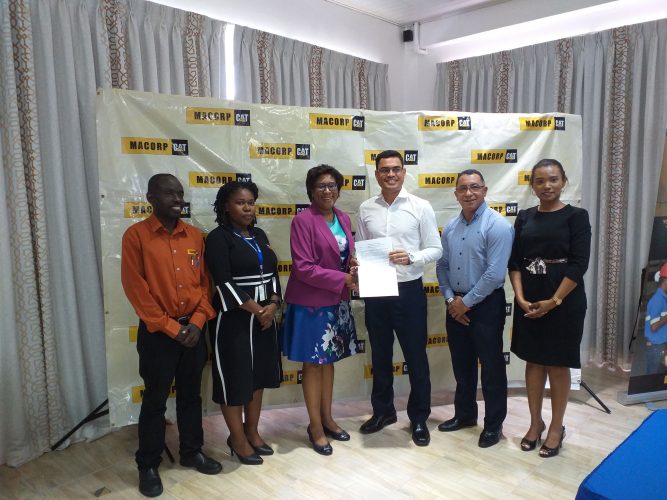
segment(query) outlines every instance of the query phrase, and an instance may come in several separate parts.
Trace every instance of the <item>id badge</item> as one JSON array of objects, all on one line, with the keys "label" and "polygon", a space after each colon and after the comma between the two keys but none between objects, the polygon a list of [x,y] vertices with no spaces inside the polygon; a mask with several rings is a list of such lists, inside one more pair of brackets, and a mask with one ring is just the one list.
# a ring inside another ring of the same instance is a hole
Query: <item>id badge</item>
[{"label": "id badge", "polygon": [[266,300],[266,286],[265,284],[261,284],[258,288],[259,288],[259,302],[262,302]]}]

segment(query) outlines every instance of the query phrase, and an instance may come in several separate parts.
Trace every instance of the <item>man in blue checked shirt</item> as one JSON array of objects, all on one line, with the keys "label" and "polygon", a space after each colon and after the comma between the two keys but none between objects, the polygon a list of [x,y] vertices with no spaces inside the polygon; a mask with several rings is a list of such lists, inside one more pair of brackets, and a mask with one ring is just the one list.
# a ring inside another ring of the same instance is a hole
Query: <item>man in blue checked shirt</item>
[{"label": "man in blue checked shirt", "polygon": [[647,309],[645,322],[646,354],[646,374],[662,373],[665,368],[663,360],[667,351],[667,262],[661,266],[658,277],[658,288],[647,304]]},{"label": "man in blue checked shirt", "polygon": [[436,267],[440,289],[447,304],[446,327],[455,378],[457,383],[455,397],[455,416],[438,426],[439,431],[448,432],[477,425],[477,410],[476,394],[478,379],[477,359],[481,364],[481,377],[485,406],[484,428],[479,438],[479,447],[486,448],[497,444],[502,436],[502,426],[507,410],[507,387],[506,368],[503,353],[503,334],[505,319],[505,295],[503,286],[515,230],[499,213],[488,207],[485,201],[487,190],[482,173],[470,168],[458,174],[454,195],[462,208],[461,213],[447,224],[442,234],[443,253]]}]

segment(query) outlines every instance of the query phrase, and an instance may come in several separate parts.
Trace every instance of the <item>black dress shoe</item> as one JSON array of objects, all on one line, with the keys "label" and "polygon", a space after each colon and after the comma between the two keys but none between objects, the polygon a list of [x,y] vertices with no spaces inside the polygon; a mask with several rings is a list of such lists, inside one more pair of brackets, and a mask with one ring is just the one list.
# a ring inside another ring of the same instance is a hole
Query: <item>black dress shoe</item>
[{"label": "black dress shoe", "polygon": [[456,416],[438,425],[438,430],[442,432],[450,432],[459,430],[464,428],[473,427],[477,425],[477,419],[461,419]]},{"label": "black dress shoe", "polygon": [[339,432],[330,429],[325,426],[323,426],[324,433],[326,436],[338,441],[350,441],[350,435],[346,431],[341,429],[341,431]]},{"label": "black dress shoe", "polygon": [[259,465],[263,463],[263,458],[255,452],[249,455],[243,456],[236,452],[233,447],[231,441],[231,436],[229,436],[227,440],[227,444],[230,449],[230,453],[232,457],[236,455],[241,463],[247,465]]},{"label": "black dress shoe", "polygon": [[161,495],[163,492],[163,488],[157,467],[153,468],[143,469],[139,469],[139,489],[140,493],[147,497],[155,497]]},{"label": "black dress shoe", "polygon": [[430,433],[425,423],[422,422],[418,423],[412,423],[412,438],[414,443],[418,446],[427,446],[430,442]]},{"label": "black dress shoe", "polygon": [[360,432],[363,434],[369,434],[377,432],[387,426],[397,422],[397,417],[395,413],[387,415],[374,415],[360,426]]},{"label": "black dress shoe", "polygon": [[309,427],[307,427],[307,432],[309,440],[311,443],[314,451],[321,455],[328,456],[332,454],[333,450],[329,442],[325,445],[320,445],[316,444],[314,440],[311,432]]},{"label": "black dress shoe", "polygon": [[219,473],[222,469],[222,465],[217,461],[205,455],[201,450],[191,455],[185,457],[181,457],[180,461],[180,465],[186,467],[195,468],[198,472],[209,475],[214,475]]},{"label": "black dress shoe", "polygon": [[272,455],[274,454],[274,450],[268,445],[265,443],[260,444],[262,445],[256,446],[252,445],[252,443],[250,443],[252,447],[257,455],[266,455],[264,456]]},{"label": "black dress shoe", "polygon": [[483,430],[479,437],[478,446],[481,448],[487,448],[497,444],[502,436],[502,426],[499,430],[493,431]]}]

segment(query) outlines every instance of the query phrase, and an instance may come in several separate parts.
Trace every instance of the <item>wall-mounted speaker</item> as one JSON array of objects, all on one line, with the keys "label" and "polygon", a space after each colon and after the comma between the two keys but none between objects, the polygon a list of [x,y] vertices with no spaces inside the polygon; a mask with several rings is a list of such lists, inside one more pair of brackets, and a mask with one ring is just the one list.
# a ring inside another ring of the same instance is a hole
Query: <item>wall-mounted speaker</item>
[{"label": "wall-mounted speaker", "polygon": [[412,42],[414,39],[414,33],[412,29],[407,29],[402,32],[403,37],[403,42]]}]

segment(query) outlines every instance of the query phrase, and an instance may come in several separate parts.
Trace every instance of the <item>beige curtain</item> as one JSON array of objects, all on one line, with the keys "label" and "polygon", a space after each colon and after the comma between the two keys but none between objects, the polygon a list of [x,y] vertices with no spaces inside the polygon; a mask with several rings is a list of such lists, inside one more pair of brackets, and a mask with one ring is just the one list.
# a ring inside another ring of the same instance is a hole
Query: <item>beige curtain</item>
[{"label": "beige curtain", "polygon": [[613,364],[628,368],[630,359],[629,345],[637,312],[641,270],[647,262],[667,120],[667,20],[660,20],[469,59],[438,64],[435,103],[438,109],[489,112],[563,112],[583,115],[583,176],[582,205],[590,211],[593,230],[592,258],[586,278],[589,306],[582,349],[585,358],[592,362]]},{"label": "beige curtain", "polygon": [[[7,0],[0,2],[0,150],[3,174],[0,178],[0,196],[4,209],[0,215],[0,228],[7,237],[0,239],[0,314],[2,318],[0,336],[0,463],[16,466],[44,452],[106,399],[106,367],[100,253],[99,198],[95,112],[96,88],[113,87],[186,95],[224,97],[224,23],[195,14],[139,0]],[[108,420],[100,419],[82,429],[71,439],[86,439],[108,431]]]},{"label": "beige curtain", "polygon": [[235,41],[236,99],[249,102],[321,107],[340,107],[382,110],[388,109],[388,65],[373,62],[261,31],[241,26],[235,26]]}]

